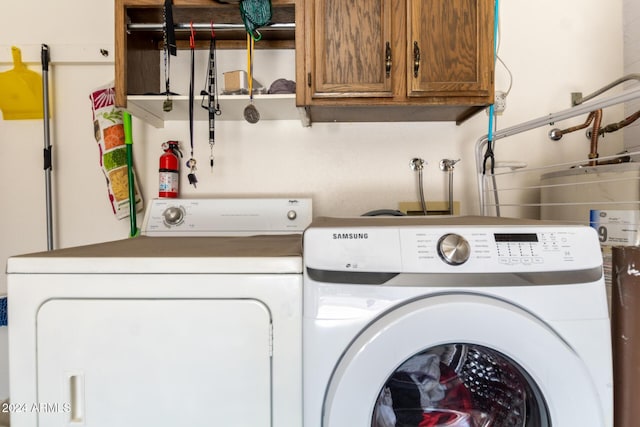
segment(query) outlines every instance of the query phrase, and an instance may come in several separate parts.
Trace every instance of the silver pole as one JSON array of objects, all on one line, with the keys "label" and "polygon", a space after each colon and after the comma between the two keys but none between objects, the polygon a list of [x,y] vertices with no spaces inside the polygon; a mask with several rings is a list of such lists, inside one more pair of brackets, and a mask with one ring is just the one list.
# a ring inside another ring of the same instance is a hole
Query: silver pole
[{"label": "silver pole", "polygon": [[[129,23],[127,26],[127,31],[163,31],[165,27],[163,23]],[[176,31],[190,31],[193,26],[193,30],[211,30],[211,23],[175,23],[174,27]],[[259,28],[262,31],[267,31],[274,30],[278,31],[283,30],[292,30],[296,28],[296,23],[278,23]],[[218,24],[213,24],[213,29],[218,31],[233,30],[245,30],[245,24],[228,24],[220,23]]]},{"label": "silver pole", "polygon": [[42,44],[41,54],[42,68],[43,90],[44,142],[44,161],[45,181],[46,203],[47,242],[47,250],[52,251],[54,246],[53,241],[52,199],[51,180],[52,161],[50,138],[49,113],[49,99],[48,76],[48,70],[50,58],[49,52],[49,48],[46,44]]}]

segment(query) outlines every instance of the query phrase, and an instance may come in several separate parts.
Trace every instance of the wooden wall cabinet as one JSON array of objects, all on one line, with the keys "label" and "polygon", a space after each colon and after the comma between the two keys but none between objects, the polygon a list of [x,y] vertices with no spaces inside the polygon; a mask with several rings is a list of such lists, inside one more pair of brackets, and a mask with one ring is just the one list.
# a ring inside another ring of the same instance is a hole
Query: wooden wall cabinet
[{"label": "wooden wall cabinet", "polygon": [[360,0],[356,2],[340,0],[305,0],[305,24],[297,36],[304,36],[304,53],[298,52],[298,68],[302,68],[304,81],[298,84],[298,106],[304,106],[311,121],[455,121],[459,123],[491,104],[494,96],[493,79],[494,68],[493,47],[494,25],[493,0]]},{"label": "wooden wall cabinet", "polygon": [[[272,119],[302,119],[303,123],[341,121],[454,121],[459,124],[494,101],[493,78],[493,0],[272,0],[273,12],[272,22],[292,24],[287,28],[262,28],[263,40],[256,44],[256,48],[295,49],[296,95],[255,96],[258,108]],[[163,96],[147,94],[162,92],[163,10],[164,0],[115,0],[115,72],[116,104],[158,127],[163,126],[164,120],[187,120],[188,102],[184,97],[174,97],[174,109],[168,117],[162,109]],[[237,25],[234,29],[216,30],[218,48],[245,49],[246,36],[237,4],[225,4],[212,0],[173,0],[178,48],[189,49],[189,22],[197,23],[196,49],[208,49],[208,23]],[[223,114],[242,121],[242,111],[249,97],[235,96],[226,99],[221,95]],[[207,120],[204,110],[196,107],[196,120]]]}]

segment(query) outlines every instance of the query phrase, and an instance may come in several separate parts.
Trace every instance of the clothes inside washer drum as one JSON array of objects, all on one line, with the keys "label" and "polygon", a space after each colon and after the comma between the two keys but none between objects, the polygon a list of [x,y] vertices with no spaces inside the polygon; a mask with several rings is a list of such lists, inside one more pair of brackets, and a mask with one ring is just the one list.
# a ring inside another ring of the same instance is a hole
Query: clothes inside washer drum
[{"label": "clothes inside washer drum", "polygon": [[435,347],[413,356],[403,363],[390,377],[381,391],[374,411],[372,423],[373,427],[472,427],[489,425],[493,427],[537,427],[541,425],[537,404],[529,381],[511,361],[492,349],[477,345],[459,343]]},{"label": "clothes inside washer drum", "polygon": [[527,392],[524,387],[526,381],[513,365],[498,354],[488,349],[481,349],[475,346],[470,346],[466,356],[466,362],[463,367],[460,375],[463,381],[470,391],[474,401],[474,407],[480,409],[494,418],[494,427],[513,427],[525,425]]}]

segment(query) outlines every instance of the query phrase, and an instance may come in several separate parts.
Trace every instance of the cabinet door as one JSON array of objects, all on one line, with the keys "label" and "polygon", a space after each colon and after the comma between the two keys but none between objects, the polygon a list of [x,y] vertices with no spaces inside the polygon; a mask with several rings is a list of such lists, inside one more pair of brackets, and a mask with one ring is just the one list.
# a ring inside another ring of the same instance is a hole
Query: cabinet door
[{"label": "cabinet door", "polygon": [[407,35],[407,80],[409,84],[408,96],[490,96],[493,67],[493,30],[492,1],[486,0],[408,0]]},{"label": "cabinet door", "polygon": [[316,45],[313,47],[314,71],[312,92],[314,97],[367,96],[392,96],[391,70],[387,70],[386,58],[388,50],[387,45],[391,50],[391,0],[361,0],[356,2],[340,0],[316,0],[314,6],[314,31],[312,36]]},{"label": "cabinet door", "polygon": [[181,299],[177,300],[123,299],[53,299],[42,305],[37,316],[38,397],[43,408],[39,412],[39,427],[78,425],[97,427],[177,426],[206,427],[212,426],[271,427],[271,320],[268,308],[258,301],[249,299]]}]

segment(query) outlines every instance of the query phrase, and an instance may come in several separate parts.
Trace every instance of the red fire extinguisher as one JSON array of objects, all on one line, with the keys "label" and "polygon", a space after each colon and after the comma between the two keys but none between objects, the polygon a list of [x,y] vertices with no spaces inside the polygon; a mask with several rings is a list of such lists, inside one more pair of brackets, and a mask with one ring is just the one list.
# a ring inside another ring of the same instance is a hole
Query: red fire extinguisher
[{"label": "red fire extinguisher", "polygon": [[177,198],[179,193],[179,157],[183,157],[179,149],[179,145],[178,141],[168,141],[162,144],[162,148],[165,152],[160,156],[159,163],[159,198]]}]

